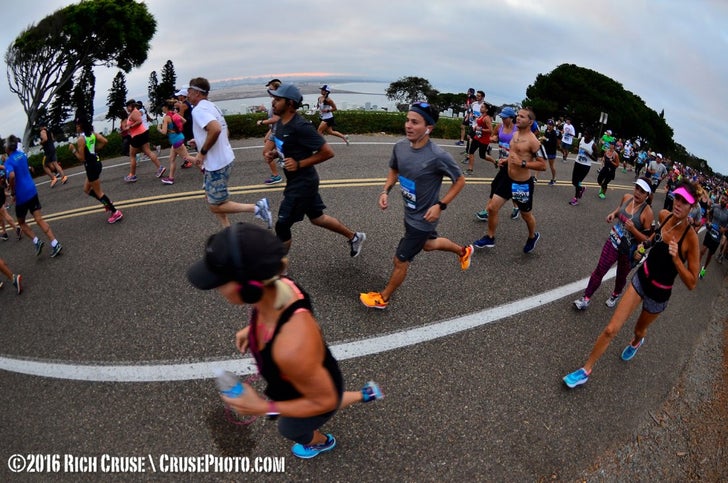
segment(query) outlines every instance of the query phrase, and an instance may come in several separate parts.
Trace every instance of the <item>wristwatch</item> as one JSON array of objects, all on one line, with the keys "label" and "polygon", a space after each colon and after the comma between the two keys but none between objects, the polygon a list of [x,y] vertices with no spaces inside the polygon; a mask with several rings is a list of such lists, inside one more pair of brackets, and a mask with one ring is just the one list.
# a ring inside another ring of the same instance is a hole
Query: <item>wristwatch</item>
[{"label": "wristwatch", "polygon": [[522,168],[526,168],[527,164],[526,160],[522,160],[521,165]]},{"label": "wristwatch", "polygon": [[208,150],[207,150],[203,148],[200,149],[200,154],[205,155],[208,153]]},{"label": "wristwatch", "polygon": [[448,205],[445,203],[441,201],[438,201],[437,204],[440,208],[441,210],[445,211]]}]

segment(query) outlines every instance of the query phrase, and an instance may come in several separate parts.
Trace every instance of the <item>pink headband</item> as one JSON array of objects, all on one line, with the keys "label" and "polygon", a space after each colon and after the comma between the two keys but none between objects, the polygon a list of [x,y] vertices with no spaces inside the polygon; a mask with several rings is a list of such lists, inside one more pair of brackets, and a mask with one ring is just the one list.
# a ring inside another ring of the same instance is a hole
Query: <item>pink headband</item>
[{"label": "pink headband", "polygon": [[683,187],[681,187],[673,191],[673,196],[678,195],[685,199],[692,206],[695,202],[695,198]]}]

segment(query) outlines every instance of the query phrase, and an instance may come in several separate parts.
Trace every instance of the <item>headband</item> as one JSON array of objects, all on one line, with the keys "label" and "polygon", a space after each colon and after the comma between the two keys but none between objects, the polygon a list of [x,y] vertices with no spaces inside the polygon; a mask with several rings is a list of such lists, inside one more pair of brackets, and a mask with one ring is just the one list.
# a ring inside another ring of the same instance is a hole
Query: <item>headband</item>
[{"label": "headband", "polygon": [[426,111],[417,105],[412,105],[408,110],[413,111],[421,115],[424,119],[427,125],[433,125],[433,127],[436,123],[432,116]]}]

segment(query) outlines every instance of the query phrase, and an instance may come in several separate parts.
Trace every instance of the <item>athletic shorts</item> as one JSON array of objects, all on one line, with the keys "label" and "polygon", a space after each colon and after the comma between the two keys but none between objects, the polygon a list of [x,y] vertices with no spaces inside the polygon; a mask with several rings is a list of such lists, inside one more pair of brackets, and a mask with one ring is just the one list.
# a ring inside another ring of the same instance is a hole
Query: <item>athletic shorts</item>
[{"label": "athletic shorts", "polygon": [[16,217],[18,221],[25,221],[26,215],[30,212],[31,214],[41,209],[41,205],[39,200],[37,193],[34,197],[22,204],[16,204],[15,208],[16,212]]},{"label": "athletic shorts", "polygon": [[143,133],[136,136],[131,137],[131,141],[130,142],[132,147],[139,149],[143,147],[144,145],[149,143],[149,132],[148,130]]},{"label": "athletic shorts", "polygon": [[535,186],[533,176],[526,181],[520,182],[513,181],[506,172],[495,187],[493,193],[506,200],[513,199],[521,212],[527,213],[531,211],[533,206],[533,198]]},{"label": "athletic shorts", "polygon": [[436,239],[438,236],[436,231],[425,231],[419,230],[405,223],[405,234],[399,243],[396,252],[397,259],[403,262],[411,262],[417,254],[422,251],[427,241],[432,239]]},{"label": "athletic shorts", "polygon": [[214,205],[220,205],[227,201],[229,197],[228,188],[228,183],[232,168],[232,162],[219,170],[212,171],[205,170],[204,175],[204,185],[208,203]]},{"label": "athletic shorts", "polygon": [[321,119],[321,121],[326,123],[329,127],[332,127],[336,124],[335,123],[334,117],[330,117],[332,118]]},{"label": "athletic shorts", "polygon": [[637,273],[635,273],[632,278],[632,285],[637,293],[643,300],[643,310],[651,314],[658,314],[663,312],[667,307],[669,301],[662,302],[658,302],[646,296],[642,287],[641,282]]},{"label": "athletic shorts", "polygon": [[50,155],[48,154],[44,154],[45,158],[44,164],[45,166],[49,166],[53,163],[57,162],[57,155],[55,150],[53,150]]},{"label": "athletic shorts", "polygon": [[562,151],[563,150],[571,150],[572,144],[570,143],[566,143],[562,141],[561,144]]},{"label": "athletic shorts", "polygon": [[303,220],[305,216],[312,220],[322,216],[326,207],[319,193],[317,191],[314,195],[296,196],[286,195],[283,200],[279,209],[277,222],[290,226]]},{"label": "athletic shorts", "polygon": [[714,254],[718,247],[719,247],[721,235],[719,234],[718,238],[712,238],[710,230],[707,230],[704,238],[703,245],[708,249],[711,254]]},{"label": "athletic shorts", "polygon": [[87,178],[89,182],[93,182],[99,179],[102,169],[102,163],[98,161],[93,161],[95,162],[90,162],[84,163],[84,166]]}]

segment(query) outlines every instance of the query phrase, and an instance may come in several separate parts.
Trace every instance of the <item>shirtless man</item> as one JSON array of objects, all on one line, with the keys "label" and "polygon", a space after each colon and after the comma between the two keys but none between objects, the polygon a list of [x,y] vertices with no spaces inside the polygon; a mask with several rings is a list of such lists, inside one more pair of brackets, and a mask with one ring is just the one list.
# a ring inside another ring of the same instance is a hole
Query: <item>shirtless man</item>
[{"label": "shirtless man", "polygon": [[503,176],[498,185],[494,187],[493,195],[487,205],[488,217],[488,230],[484,237],[474,242],[476,248],[495,247],[495,234],[498,223],[498,214],[500,209],[507,200],[513,198],[522,212],[522,217],[528,228],[528,239],[523,249],[524,253],[532,252],[541,236],[536,230],[536,220],[532,213],[534,186],[534,182],[530,170],[545,171],[546,167],[546,152],[536,137],[531,131],[531,126],[536,116],[531,108],[523,108],[518,111],[516,119],[516,125],[517,131],[511,140],[508,158],[500,160],[500,164],[507,163],[507,176]]}]

